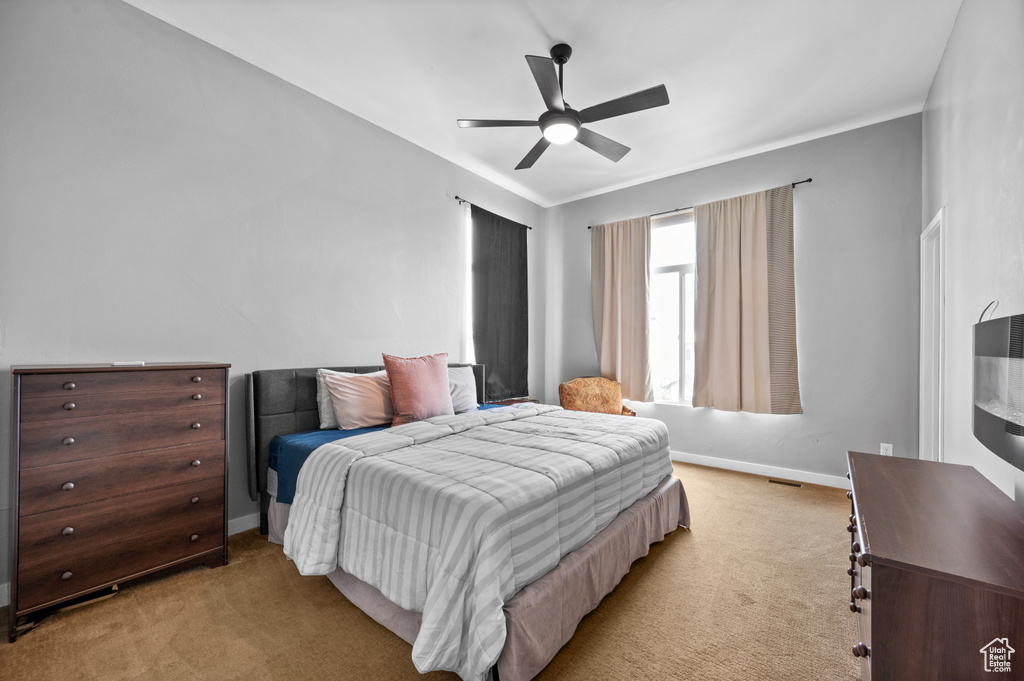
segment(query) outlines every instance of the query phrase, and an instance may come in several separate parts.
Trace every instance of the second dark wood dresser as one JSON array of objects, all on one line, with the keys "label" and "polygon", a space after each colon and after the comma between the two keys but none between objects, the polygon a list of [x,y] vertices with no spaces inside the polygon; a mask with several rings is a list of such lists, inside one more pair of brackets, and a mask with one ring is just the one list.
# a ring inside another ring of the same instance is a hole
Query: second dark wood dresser
[{"label": "second dark wood dresser", "polygon": [[1024,679],[1024,510],[971,466],[849,452],[848,458],[852,489],[850,576],[850,607],[858,618],[859,638],[851,652],[861,660],[862,681],[1006,681]]},{"label": "second dark wood dresser", "polygon": [[12,516],[10,641],[37,615],[87,594],[141,577],[201,565],[215,566],[227,563],[226,471],[227,385],[229,363],[123,365],[13,366]]}]

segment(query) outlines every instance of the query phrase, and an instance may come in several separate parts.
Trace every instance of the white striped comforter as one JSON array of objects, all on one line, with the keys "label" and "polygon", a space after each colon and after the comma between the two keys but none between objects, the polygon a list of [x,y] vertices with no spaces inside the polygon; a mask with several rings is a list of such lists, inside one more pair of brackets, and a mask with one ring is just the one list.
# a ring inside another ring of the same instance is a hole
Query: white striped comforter
[{"label": "white striped comforter", "polygon": [[468,681],[484,678],[506,641],[503,605],[520,589],[552,569],[564,555],[588,541],[620,512],[648,493],[671,472],[666,426],[655,420],[569,411],[548,405],[525,405],[438,417],[323,445],[310,455],[300,472],[283,546],[302,574],[327,574],[339,567],[379,589],[389,600],[424,617],[412,651],[418,671],[451,670]]}]

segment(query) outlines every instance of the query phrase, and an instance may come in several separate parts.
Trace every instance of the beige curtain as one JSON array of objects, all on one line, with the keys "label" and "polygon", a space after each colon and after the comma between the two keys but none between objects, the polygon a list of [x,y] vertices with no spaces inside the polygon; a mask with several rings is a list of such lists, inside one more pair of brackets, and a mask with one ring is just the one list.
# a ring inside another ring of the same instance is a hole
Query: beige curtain
[{"label": "beige curtain", "polygon": [[653,398],[650,377],[648,313],[650,270],[650,217],[638,218],[592,227],[592,296],[595,339],[602,376],[621,383],[623,398],[648,402]]},{"label": "beige curtain", "polygon": [[790,414],[801,413],[797,366],[792,234],[792,185],[698,206],[694,208],[697,240],[695,338],[694,406],[761,413]]}]

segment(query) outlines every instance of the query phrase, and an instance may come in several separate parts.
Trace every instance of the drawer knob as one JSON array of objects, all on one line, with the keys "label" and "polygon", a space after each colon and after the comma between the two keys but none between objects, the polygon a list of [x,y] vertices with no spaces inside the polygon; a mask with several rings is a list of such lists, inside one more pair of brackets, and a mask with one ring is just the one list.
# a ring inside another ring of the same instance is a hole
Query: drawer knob
[{"label": "drawer knob", "polygon": [[862,612],[861,608],[854,602],[850,602],[849,605],[851,612],[856,613]]},{"label": "drawer knob", "polygon": [[69,536],[73,535],[74,531],[74,527],[66,527],[62,530],[61,534],[64,536]]},{"label": "drawer knob", "polygon": [[866,554],[862,554],[856,557],[856,563],[862,567],[870,566],[870,557]]},{"label": "drawer knob", "polygon": [[196,422],[191,425],[192,430],[193,429],[199,429],[201,428],[201,424],[197,422]]},{"label": "drawer knob", "polygon": [[67,382],[63,384],[63,388],[66,390],[73,390],[76,388],[76,384],[72,382]]},{"label": "drawer knob", "polygon": [[852,501],[853,495],[852,491],[847,491],[846,493],[846,497]]},{"label": "drawer knob", "polygon": [[852,525],[856,525],[856,517],[854,514],[850,514],[852,515],[849,515],[849,520]]},{"label": "drawer knob", "polygon": [[194,542],[198,540],[199,539],[199,535],[197,534],[193,534],[190,536],[190,540]]},{"label": "drawer knob", "polygon": [[848,532],[852,534],[856,531],[856,529],[854,525],[850,524],[848,524],[847,529]]},{"label": "drawer knob", "polygon": [[852,590],[853,595],[855,599],[870,600],[870,591],[862,585]]},{"label": "drawer knob", "polygon": [[195,383],[200,383],[202,379],[202,377],[200,376],[193,376],[191,380]]},{"label": "drawer knob", "polygon": [[73,445],[75,443],[75,439],[72,437],[67,437],[62,440],[63,444],[67,446]]},{"label": "drawer knob", "polygon": [[192,498],[191,501],[192,504],[196,504],[199,503],[200,499],[198,496]]},{"label": "drawer knob", "polygon": [[63,405],[64,409],[69,411],[75,409],[77,405],[73,402],[68,402]]},{"label": "drawer knob", "polygon": [[856,569],[851,566],[851,567],[847,568],[847,574],[850,576],[854,576],[857,574]]},{"label": "drawer knob", "polygon": [[859,553],[861,552],[861,548],[858,542],[854,542],[851,547],[854,553]]},{"label": "drawer knob", "polygon": [[856,657],[865,657],[865,658],[870,656],[870,648],[863,643],[859,643],[854,645],[852,649],[853,655]]},{"label": "drawer knob", "polygon": [[71,579],[73,575],[73,573],[69,571],[65,571],[67,572],[62,573],[60,577],[61,581],[67,581]]},{"label": "drawer knob", "polygon": [[192,397],[193,400],[200,400],[202,399],[202,395],[200,394],[196,394],[192,395]]},{"label": "drawer knob", "polygon": [[62,490],[65,491],[69,491],[74,490],[75,486],[73,482],[67,482],[62,485]]},{"label": "drawer knob", "polygon": [[195,467],[199,467],[201,465],[201,461],[197,459],[191,462],[191,466]]},{"label": "drawer knob", "polygon": [[857,560],[858,556],[854,553],[850,553],[849,555],[849,559],[851,563],[855,563]]}]

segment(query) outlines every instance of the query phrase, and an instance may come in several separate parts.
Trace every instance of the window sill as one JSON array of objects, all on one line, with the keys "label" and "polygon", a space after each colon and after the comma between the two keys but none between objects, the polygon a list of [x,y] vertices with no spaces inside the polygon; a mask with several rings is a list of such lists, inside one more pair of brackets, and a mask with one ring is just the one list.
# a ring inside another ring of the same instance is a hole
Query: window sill
[{"label": "window sill", "polygon": [[[669,401],[655,400],[651,402],[638,402],[630,400],[625,400],[623,401],[629,405],[640,405],[642,409],[643,405],[673,406],[686,407],[693,408],[692,401],[679,402]],[[636,411],[635,407],[631,407]]]}]

